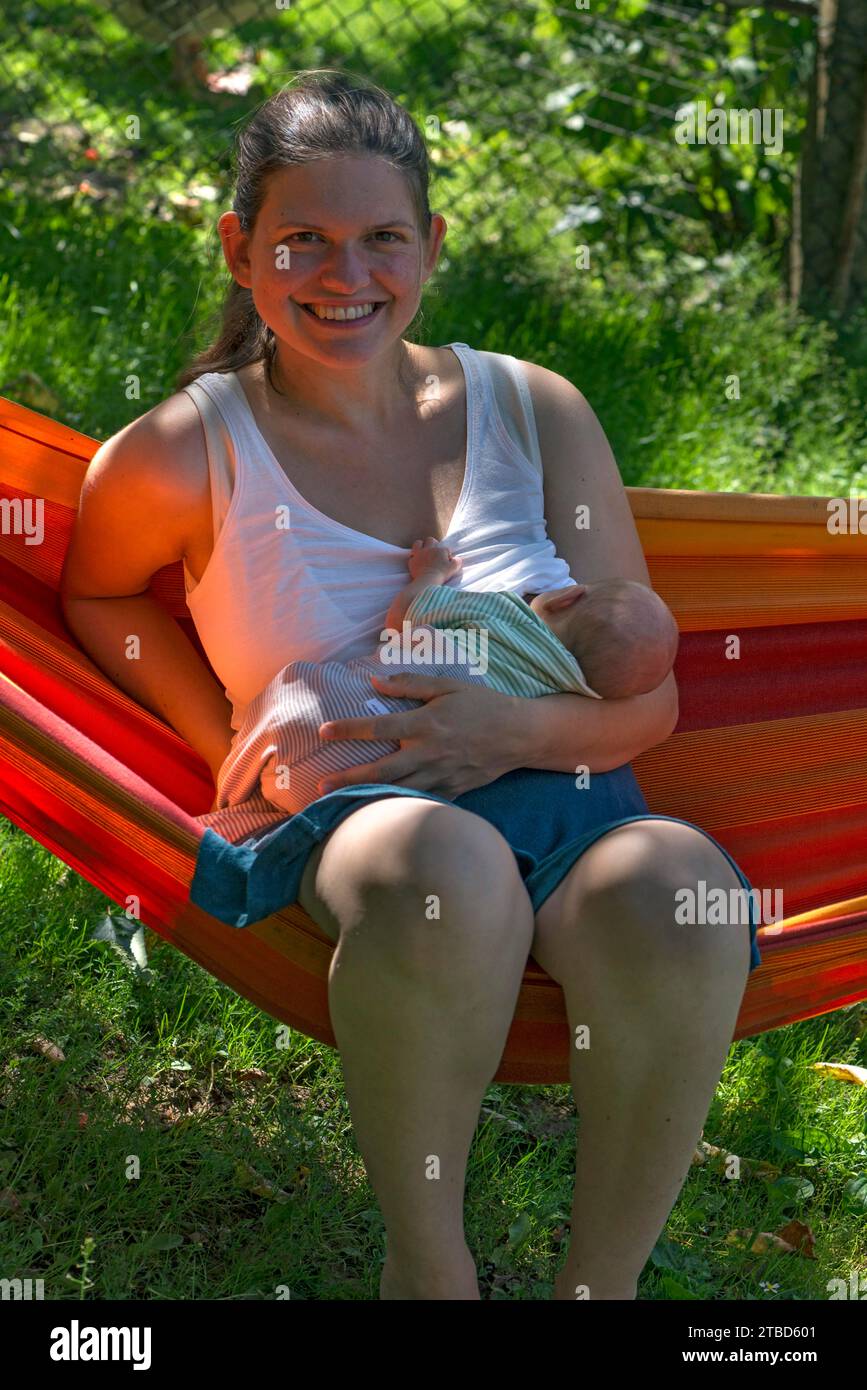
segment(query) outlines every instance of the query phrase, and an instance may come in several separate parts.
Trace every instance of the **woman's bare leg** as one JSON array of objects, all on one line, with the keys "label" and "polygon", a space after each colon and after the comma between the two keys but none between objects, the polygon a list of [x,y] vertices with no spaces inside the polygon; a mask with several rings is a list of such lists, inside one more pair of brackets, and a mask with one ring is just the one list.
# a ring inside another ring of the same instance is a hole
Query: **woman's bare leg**
[{"label": "woman's bare leg", "polygon": [[[613,829],[590,847],[538,912],[531,955],[563,988],[572,1040],[570,1072],[580,1123],[570,1245],[565,1265],[555,1281],[555,1299],[592,1298],[634,1299],[639,1275],[681,1190],[732,1040],[749,967],[749,934],[746,925],[677,925],[675,892],[705,880],[708,889],[740,887],[738,877],[718,849],[700,831],[673,822],[647,821]],[[589,1048],[575,1048],[576,1027],[589,1027]]]},{"label": "woman's bare leg", "polygon": [[298,903],[337,941],[329,976],[329,1013],[340,1053],[355,1135],[387,1226],[387,1252],[381,1287],[382,1298],[479,1299],[475,1265],[464,1238],[463,1207],[466,1164],[484,1092],[499,1066],[519,993],[533,930],[532,906],[508,844],[487,821],[461,808],[419,799],[387,798],[361,807],[337,826],[315,850],[304,870]]}]

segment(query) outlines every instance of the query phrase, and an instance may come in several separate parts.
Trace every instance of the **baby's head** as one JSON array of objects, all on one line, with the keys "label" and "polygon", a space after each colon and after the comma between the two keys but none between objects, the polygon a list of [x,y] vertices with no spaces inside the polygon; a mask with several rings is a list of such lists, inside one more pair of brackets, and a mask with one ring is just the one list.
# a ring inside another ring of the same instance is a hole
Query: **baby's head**
[{"label": "baby's head", "polygon": [[614,579],[537,593],[529,605],[577,660],[590,687],[604,698],[625,698],[655,690],[671,670],[678,649],[679,635],[676,623],[667,605],[655,592],[637,581]]}]

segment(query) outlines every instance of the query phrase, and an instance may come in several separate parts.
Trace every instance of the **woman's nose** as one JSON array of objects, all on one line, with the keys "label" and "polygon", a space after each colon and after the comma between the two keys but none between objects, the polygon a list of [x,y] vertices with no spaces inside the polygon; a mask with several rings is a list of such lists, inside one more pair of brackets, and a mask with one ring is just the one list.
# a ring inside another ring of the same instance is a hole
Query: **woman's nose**
[{"label": "woman's nose", "polygon": [[339,286],[342,293],[351,294],[364,287],[370,279],[364,253],[348,245],[343,247],[337,247],[326,253],[320,271],[320,278],[324,284],[327,279],[330,287]]}]

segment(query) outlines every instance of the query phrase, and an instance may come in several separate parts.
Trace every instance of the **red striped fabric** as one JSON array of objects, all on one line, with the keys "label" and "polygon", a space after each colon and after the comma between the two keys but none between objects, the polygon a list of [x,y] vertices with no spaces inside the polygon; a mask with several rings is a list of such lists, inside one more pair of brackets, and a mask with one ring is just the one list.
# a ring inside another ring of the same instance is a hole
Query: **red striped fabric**
[{"label": "red striped fabric", "polygon": [[[675,612],[683,635],[676,667],[682,714],[673,738],[635,759],[635,770],[652,810],[693,820],[716,836],[759,888],[783,887],[786,920],[758,933],[764,963],[750,977],[734,1036],[744,1036],[867,998],[867,536],[831,536],[826,525],[827,500],[627,489],[654,585]],[[188,896],[202,827],[192,818],[209,810],[214,790],[207,766],[178,735],[107,680],[65,629],[56,591],[83,474],[98,442],[0,397],[0,811],[120,904],[137,898],[141,920],[272,1015],[333,1046],[327,1006],[327,976],[333,945],[296,905],[244,931],[233,931],[190,904]],[[567,1081],[569,1036],[561,990],[530,960],[497,1080],[530,1083]],[[201,650],[185,605],[181,566],[174,564],[155,576],[151,588]],[[43,502],[44,542],[31,546],[15,521],[25,502]],[[726,658],[727,638],[739,637],[739,658]]]}]

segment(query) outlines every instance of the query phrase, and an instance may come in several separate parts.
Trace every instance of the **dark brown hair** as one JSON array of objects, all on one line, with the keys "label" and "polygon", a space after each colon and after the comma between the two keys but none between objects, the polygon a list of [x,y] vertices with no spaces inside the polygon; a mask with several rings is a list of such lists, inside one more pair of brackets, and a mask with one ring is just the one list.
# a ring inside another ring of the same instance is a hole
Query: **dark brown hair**
[{"label": "dark brown hair", "polygon": [[[262,104],[236,136],[234,148],[235,190],[232,205],[244,233],[251,233],[266,196],[268,176],[282,167],[333,157],[368,155],[381,157],[402,171],[407,178],[422,239],[430,237],[431,217],[428,194],[430,169],[425,141],[412,116],[383,89],[369,80],[339,69],[311,69],[298,72],[292,81]],[[250,291],[232,278],[222,308],[218,334],[212,343],[194,356],[175,381],[178,390],[207,371],[226,372],[263,359],[270,379],[276,344],[275,335],[259,316]]]}]

